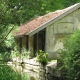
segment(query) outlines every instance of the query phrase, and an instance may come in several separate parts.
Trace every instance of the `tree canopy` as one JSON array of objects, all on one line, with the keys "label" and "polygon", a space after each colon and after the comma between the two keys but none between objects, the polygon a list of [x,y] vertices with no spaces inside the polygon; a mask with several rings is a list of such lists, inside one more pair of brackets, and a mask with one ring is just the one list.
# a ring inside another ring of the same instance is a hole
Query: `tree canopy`
[{"label": "tree canopy", "polygon": [[80,1],[80,0],[75,0],[77,1],[73,0],[69,1],[71,0],[65,0],[67,1],[61,0],[62,1],[58,0],[54,0],[56,1],[50,0],[0,0],[0,25],[3,24],[1,25],[5,24],[3,25],[12,24],[18,24],[18,25],[22,24],[27,21],[34,17],[46,14],[47,13],[55,10],[64,8],[76,3]]}]

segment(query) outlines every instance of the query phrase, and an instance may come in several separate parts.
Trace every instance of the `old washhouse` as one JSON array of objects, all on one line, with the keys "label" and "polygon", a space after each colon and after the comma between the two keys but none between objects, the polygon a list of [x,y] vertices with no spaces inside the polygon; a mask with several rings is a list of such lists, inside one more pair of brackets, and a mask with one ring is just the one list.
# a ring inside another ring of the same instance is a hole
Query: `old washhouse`
[{"label": "old washhouse", "polygon": [[42,50],[48,53],[49,55],[49,57],[47,58],[52,59],[56,59],[58,56],[56,52],[58,49],[63,48],[63,44],[62,41],[64,37],[68,35],[74,33],[74,32],[76,29],[80,29],[80,3],[78,3],[76,4],[64,9],[55,11],[56,12],[51,12],[43,16],[40,16],[20,26],[18,31],[16,32],[15,30],[15,38],[17,38],[17,44],[20,46],[19,49],[21,53],[23,49],[22,49],[23,47],[29,51],[30,53],[30,58],[32,58],[36,55],[35,54],[39,52],[39,50]]}]

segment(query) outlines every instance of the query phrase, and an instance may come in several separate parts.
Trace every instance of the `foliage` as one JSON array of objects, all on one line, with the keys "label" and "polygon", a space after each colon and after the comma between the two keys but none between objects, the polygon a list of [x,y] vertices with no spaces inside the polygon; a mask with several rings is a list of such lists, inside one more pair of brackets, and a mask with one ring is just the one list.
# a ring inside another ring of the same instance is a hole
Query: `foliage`
[{"label": "foliage", "polygon": [[79,3],[80,1],[80,0],[65,0],[67,1],[63,1],[63,3],[62,3],[64,7],[66,7],[76,4],[74,3]]},{"label": "foliage", "polygon": [[8,47],[13,48],[15,45],[15,40],[12,34],[9,34],[6,40],[5,41],[5,46]]},{"label": "foliage", "polygon": [[22,58],[27,58],[28,60],[29,56],[29,52],[23,47],[22,52],[22,56],[21,54]]},{"label": "foliage", "polygon": [[[3,29],[0,30],[4,30],[1,32],[0,39],[0,53],[6,52],[7,50],[7,52],[11,50],[8,50],[14,48],[15,42],[13,35],[10,33],[9,32],[12,28],[14,26],[12,25],[8,25],[7,27],[9,28],[5,28],[5,25],[4,28],[2,26]],[[8,36],[7,32],[8,33],[10,34]],[[2,32],[4,31],[5,29],[5,32]],[[3,36],[6,35],[5,37]],[[6,30],[6,29],[7,29],[8,30]]]},{"label": "foliage", "polygon": [[11,58],[15,58],[19,56],[19,51],[17,50],[17,46],[15,46],[14,50],[11,50],[11,56],[10,54]]},{"label": "foliage", "polygon": [[0,63],[0,80],[28,80],[28,76],[25,76],[20,73],[13,71],[10,67],[6,65],[1,65]]},{"label": "foliage", "polygon": [[5,52],[1,54],[1,60],[6,62],[11,60],[10,53],[6,52]]},{"label": "foliage", "polygon": [[0,59],[4,61],[12,60],[11,59],[11,51],[14,50],[15,45],[15,41],[13,35],[11,34],[9,34],[6,39],[0,47]]},{"label": "foliage", "polygon": [[17,46],[15,46],[14,50],[11,50],[11,52],[10,56],[11,60],[16,58],[24,60],[22,59],[28,59],[29,57],[29,52],[24,48],[22,49],[22,53],[21,53],[17,50]]},{"label": "foliage", "polygon": [[2,65],[2,67],[0,64],[0,80],[16,80],[21,79],[21,78],[20,74],[17,73],[12,70],[7,66]]},{"label": "foliage", "polygon": [[40,63],[44,65],[46,65],[48,62],[48,53],[43,52],[45,51],[40,50],[40,52],[37,58]]},{"label": "foliage", "polygon": [[66,72],[66,76],[67,80],[79,80],[80,76],[80,31],[76,31],[76,32],[64,41],[64,48],[65,49],[61,50],[60,55],[61,53],[61,58],[60,58],[63,64],[62,67],[63,68],[66,70],[65,74]]},{"label": "foliage", "polygon": [[23,23],[28,20],[37,15],[42,15],[48,12],[53,11],[57,9],[63,8],[62,7],[61,3],[62,1],[59,2],[59,0],[55,0],[55,2],[52,0],[46,1],[48,0],[0,0],[0,4],[1,2],[0,7],[0,12],[1,10],[0,14],[1,18],[0,21],[2,25],[4,20],[4,23],[8,24],[12,23],[10,24],[18,24],[19,25]]}]

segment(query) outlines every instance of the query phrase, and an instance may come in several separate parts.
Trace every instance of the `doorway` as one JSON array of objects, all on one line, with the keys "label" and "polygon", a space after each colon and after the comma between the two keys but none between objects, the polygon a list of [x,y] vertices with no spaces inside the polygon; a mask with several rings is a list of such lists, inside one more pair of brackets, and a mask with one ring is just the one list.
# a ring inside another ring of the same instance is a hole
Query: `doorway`
[{"label": "doorway", "polygon": [[36,54],[39,53],[39,50],[45,51],[45,29],[35,34],[34,33],[34,38],[33,42],[34,40],[33,45],[33,51],[34,49],[33,53],[34,51],[34,56],[38,55]]}]

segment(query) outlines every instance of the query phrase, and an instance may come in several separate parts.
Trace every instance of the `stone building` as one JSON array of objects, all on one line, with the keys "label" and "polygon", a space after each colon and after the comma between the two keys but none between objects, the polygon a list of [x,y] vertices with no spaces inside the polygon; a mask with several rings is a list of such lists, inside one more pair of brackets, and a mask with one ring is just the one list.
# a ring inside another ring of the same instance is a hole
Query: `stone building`
[{"label": "stone building", "polygon": [[18,44],[20,47],[20,52],[21,52],[23,47],[27,49],[29,52],[30,50],[30,57],[33,58],[37,52],[38,54],[40,49],[41,50],[42,50],[48,53],[49,59],[56,59],[58,56],[59,55],[55,52],[59,49],[63,48],[63,44],[62,41],[64,37],[68,35],[74,33],[75,30],[80,28],[80,3],[78,3],[76,4],[64,9],[55,11],[56,12],[51,12],[43,16],[40,16],[24,24],[19,27],[19,31],[15,32],[15,36],[18,42]]}]

